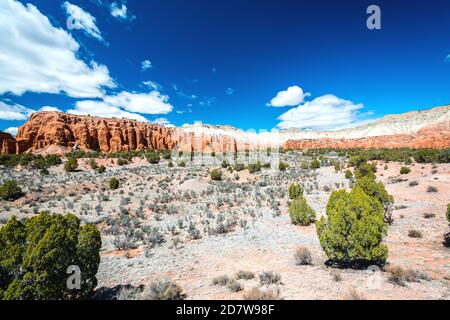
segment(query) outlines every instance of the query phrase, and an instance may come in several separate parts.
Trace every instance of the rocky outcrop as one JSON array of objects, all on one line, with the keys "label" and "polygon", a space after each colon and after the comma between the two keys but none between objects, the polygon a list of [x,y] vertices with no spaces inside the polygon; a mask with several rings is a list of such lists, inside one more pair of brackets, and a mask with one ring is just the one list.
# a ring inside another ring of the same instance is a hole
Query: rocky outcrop
[{"label": "rocky outcrop", "polygon": [[4,155],[7,154],[16,153],[16,141],[14,137],[11,134],[3,132],[0,131],[0,154]]},{"label": "rocky outcrop", "polygon": [[40,112],[32,114],[28,121],[19,128],[16,139],[5,133],[0,134],[1,153],[42,152],[42,150],[63,153],[76,146],[83,150],[98,150],[106,153],[110,152],[146,149],[176,149],[184,151],[223,152],[233,152],[251,149],[264,149],[282,146],[287,149],[338,148],[398,148],[402,147],[419,148],[450,148],[450,105],[422,111],[415,111],[397,115],[389,115],[365,125],[349,129],[333,131],[313,131],[289,130],[259,133],[244,131],[228,126],[195,125],[178,128],[169,128],[161,125],[139,122],[134,120],[73,115],[59,112]]},{"label": "rocky outcrop", "polygon": [[284,143],[283,148],[295,150],[306,149],[331,148],[343,149],[341,148],[429,148],[450,148],[450,122],[439,123],[439,124],[426,127],[420,130],[415,134],[401,134],[380,136],[352,139],[333,139],[329,138],[319,139],[311,139],[289,140]]},{"label": "rocky outcrop", "polygon": [[126,151],[140,149],[171,149],[174,145],[172,138],[173,133],[173,129],[159,125],[140,122],[126,119],[106,118],[73,115],[57,112],[40,112],[32,114],[30,118],[24,125],[19,128],[16,138],[17,139],[17,152],[34,151],[54,145],[68,147],[72,147],[76,146],[83,150],[98,150],[104,152],[109,152]]}]

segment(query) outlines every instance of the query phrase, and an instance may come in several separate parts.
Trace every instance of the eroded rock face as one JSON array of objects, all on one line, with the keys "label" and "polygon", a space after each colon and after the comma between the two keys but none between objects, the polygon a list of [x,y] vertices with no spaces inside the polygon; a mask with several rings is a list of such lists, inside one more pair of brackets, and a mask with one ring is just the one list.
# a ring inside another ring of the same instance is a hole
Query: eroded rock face
[{"label": "eroded rock face", "polygon": [[450,148],[450,121],[448,121],[425,127],[417,132],[416,134],[399,134],[353,139],[313,139],[291,140],[286,141],[283,146],[286,149],[300,150],[301,149],[335,148],[422,148]]},{"label": "eroded rock face", "polygon": [[147,149],[176,149],[184,151],[223,152],[233,152],[251,149],[264,149],[282,146],[286,149],[337,148],[450,148],[450,105],[422,111],[414,111],[399,115],[389,115],[366,125],[354,128],[335,131],[311,131],[287,130],[279,132],[263,133],[247,132],[227,126],[190,126],[179,128],[169,128],[161,125],[139,122],[134,120],[73,115],[59,112],[41,112],[32,114],[29,120],[19,128],[16,139],[5,133],[1,133],[0,138],[1,154],[45,151],[69,152],[74,145],[83,150],[98,150],[106,153],[111,152]]},{"label": "eroded rock face", "polygon": [[11,134],[3,132],[0,131],[0,153],[3,155],[7,154],[16,153],[16,141],[14,137]]},{"label": "eroded rock face", "polygon": [[24,125],[19,128],[16,139],[18,152],[35,151],[53,145],[68,147],[76,146],[83,150],[98,150],[104,152],[108,152],[127,151],[139,149],[171,149],[173,145],[172,137],[173,129],[159,125],[139,122],[126,119],[102,118],[72,115],[58,112],[41,112],[32,114],[30,118]]}]

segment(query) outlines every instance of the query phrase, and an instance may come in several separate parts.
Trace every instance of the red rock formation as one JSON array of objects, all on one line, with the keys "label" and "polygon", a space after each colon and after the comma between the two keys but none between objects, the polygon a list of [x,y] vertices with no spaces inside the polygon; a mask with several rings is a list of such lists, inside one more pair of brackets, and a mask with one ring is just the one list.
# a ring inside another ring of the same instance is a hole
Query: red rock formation
[{"label": "red rock formation", "polygon": [[303,149],[334,148],[406,148],[450,148],[450,122],[444,122],[428,126],[420,130],[415,134],[403,134],[379,136],[354,139],[315,139],[293,140],[289,140],[284,143],[284,148],[296,150]]},{"label": "red rock formation", "polygon": [[68,147],[72,147],[76,145],[83,150],[98,150],[104,152],[126,151],[140,149],[172,149],[174,144],[172,140],[173,129],[159,125],[140,122],[126,119],[106,118],[73,115],[57,112],[41,112],[32,114],[30,118],[24,125],[19,128],[16,139],[18,152],[33,151],[54,145]]},{"label": "red rock formation", "polygon": [[[64,153],[76,145],[83,150],[98,150],[104,152],[110,152],[149,149],[178,149],[183,151],[224,152],[234,152],[257,148],[266,149],[262,137],[231,128],[209,126],[197,128],[168,128],[160,125],[140,122],[126,119],[106,118],[73,115],[59,112],[41,112],[32,114],[29,120],[19,128],[16,139],[5,133],[0,134],[1,154],[29,152],[53,152]],[[442,107],[436,110],[441,113],[439,122],[423,127],[415,133],[407,134],[389,134],[376,136],[364,137],[364,127],[360,128],[362,138],[337,138],[344,135],[328,138],[287,140],[283,145],[283,134],[278,139],[285,149],[338,148],[398,148],[402,147],[419,148],[450,148],[450,121],[442,117]],[[400,115],[395,119],[389,115],[390,126],[398,127],[412,120],[402,120]],[[384,128],[386,120],[377,125]],[[434,123],[429,118],[427,123]]]},{"label": "red rock formation", "polygon": [[7,154],[16,153],[16,141],[12,135],[8,133],[5,133],[0,131],[0,153],[3,155]]}]

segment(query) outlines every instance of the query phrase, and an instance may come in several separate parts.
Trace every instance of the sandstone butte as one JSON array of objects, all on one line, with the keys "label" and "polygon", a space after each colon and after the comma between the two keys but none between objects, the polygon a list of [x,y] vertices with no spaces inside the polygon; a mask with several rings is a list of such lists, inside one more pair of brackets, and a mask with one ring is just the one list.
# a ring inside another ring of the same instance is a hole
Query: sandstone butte
[{"label": "sandstone butte", "polygon": [[7,154],[27,152],[63,153],[72,150],[75,146],[83,151],[96,150],[108,153],[113,152],[146,149],[172,149],[177,148],[184,151],[193,151],[216,152],[245,150],[255,148],[266,148],[270,145],[282,146],[286,149],[337,148],[450,148],[450,105],[421,111],[415,111],[397,115],[389,115],[365,125],[354,128],[334,131],[284,130],[277,133],[258,134],[245,132],[228,126],[191,126],[174,128],[126,119],[108,118],[74,115],[58,112],[41,112],[33,113],[27,122],[19,128],[16,138],[7,133],[0,132],[0,140],[1,154]]}]

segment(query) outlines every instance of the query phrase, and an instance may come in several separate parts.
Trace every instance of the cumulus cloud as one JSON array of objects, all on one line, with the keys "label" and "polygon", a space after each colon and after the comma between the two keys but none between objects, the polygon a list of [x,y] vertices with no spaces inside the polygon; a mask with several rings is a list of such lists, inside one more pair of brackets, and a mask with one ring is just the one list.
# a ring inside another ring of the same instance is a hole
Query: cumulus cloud
[{"label": "cumulus cloud", "polygon": [[292,86],[287,89],[288,90],[280,91],[279,91],[275,97],[266,106],[279,107],[292,106],[296,106],[303,102],[305,97],[309,96],[311,94],[307,93],[304,93],[303,89],[298,86]]},{"label": "cumulus cloud", "polygon": [[10,127],[6,129],[5,128],[5,132],[11,134],[12,136],[16,136],[18,131],[18,127]]},{"label": "cumulus cloud", "polygon": [[108,118],[112,117],[121,118],[126,118],[144,122],[149,121],[140,114],[167,114],[173,110],[173,106],[168,103],[169,97],[160,93],[157,91],[153,91],[149,93],[132,93],[124,91],[116,95],[110,96],[104,96],[102,101],[100,100],[85,100],[76,102],[75,108],[67,111],[69,113],[74,114],[98,116]]},{"label": "cumulus cloud", "polygon": [[88,115],[107,118],[113,118],[111,117],[120,118],[126,118],[143,122],[149,122],[146,118],[138,114],[125,111],[117,107],[111,105],[102,101],[92,100],[84,100],[76,102],[75,109],[71,109],[67,110],[67,113],[78,115]]},{"label": "cumulus cloud", "polygon": [[153,91],[149,93],[131,93],[125,91],[113,96],[107,96],[103,98],[104,102],[116,107],[119,107],[131,112],[136,112],[146,114],[166,114],[172,111],[174,107],[168,102],[169,96],[163,95],[157,91]]},{"label": "cumulus cloud", "polygon": [[154,68],[153,67],[151,61],[147,60],[145,60],[141,62],[141,70],[144,71],[148,69]]},{"label": "cumulus cloud", "polygon": [[87,64],[77,56],[80,45],[64,30],[53,26],[47,17],[40,12],[33,4],[24,5],[16,0],[1,0],[0,5],[0,65],[0,95],[9,92],[20,96],[23,92],[56,93],[64,92],[71,97],[82,98],[102,97],[104,87],[115,87],[114,81],[110,78],[108,68],[93,61]]},{"label": "cumulus cloud", "polygon": [[3,120],[26,120],[29,116],[34,110],[25,107],[21,105],[17,104],[10,105],[0,101],[0,119]]},{"label": "cumulus cloud", "polygon": [[174,126],[168,119],[164,118],[158,118],[154,120],[153,123],[162,125],[166,127],[174,127]]},{"label": "cumulus cloud", "polygon": [[59,108],[51,106],[44,106],[40,108],[39,111],[54,111],[61,112],[63,111],[59,109]]},{"label": "cumulus cloud", "polygon": [[89,13],[85,11],[81,8],[66,1],[65,1],[62,6],[65,10],[67,15],[67,25],[68,29],[72,29],[83,30],[89,35],[99,40],[103,40],[102,36],[100,31],[96,25],[96,19]]},{"label": "cumulus cloud", "polygon": [[127,11],[127,6],[122,3],[120,6],[117,2],[113,2],[110,7],[111,13],[111,15],[115,18],[126,19],[127,17],[128,9]]},{"label": "cumulus cloud", "polygon": [[316,98],[288,111],[284,113],[278,118],[281,122],[276,126],[282,129],[295,128],[302,129],[325,130],[331,130],[355,126],[356,123],[360,123],[362,114],[358,111],[363,108],[363,104],[354,104],[353,102],[339,98],[332,94],[328,94]]}]

